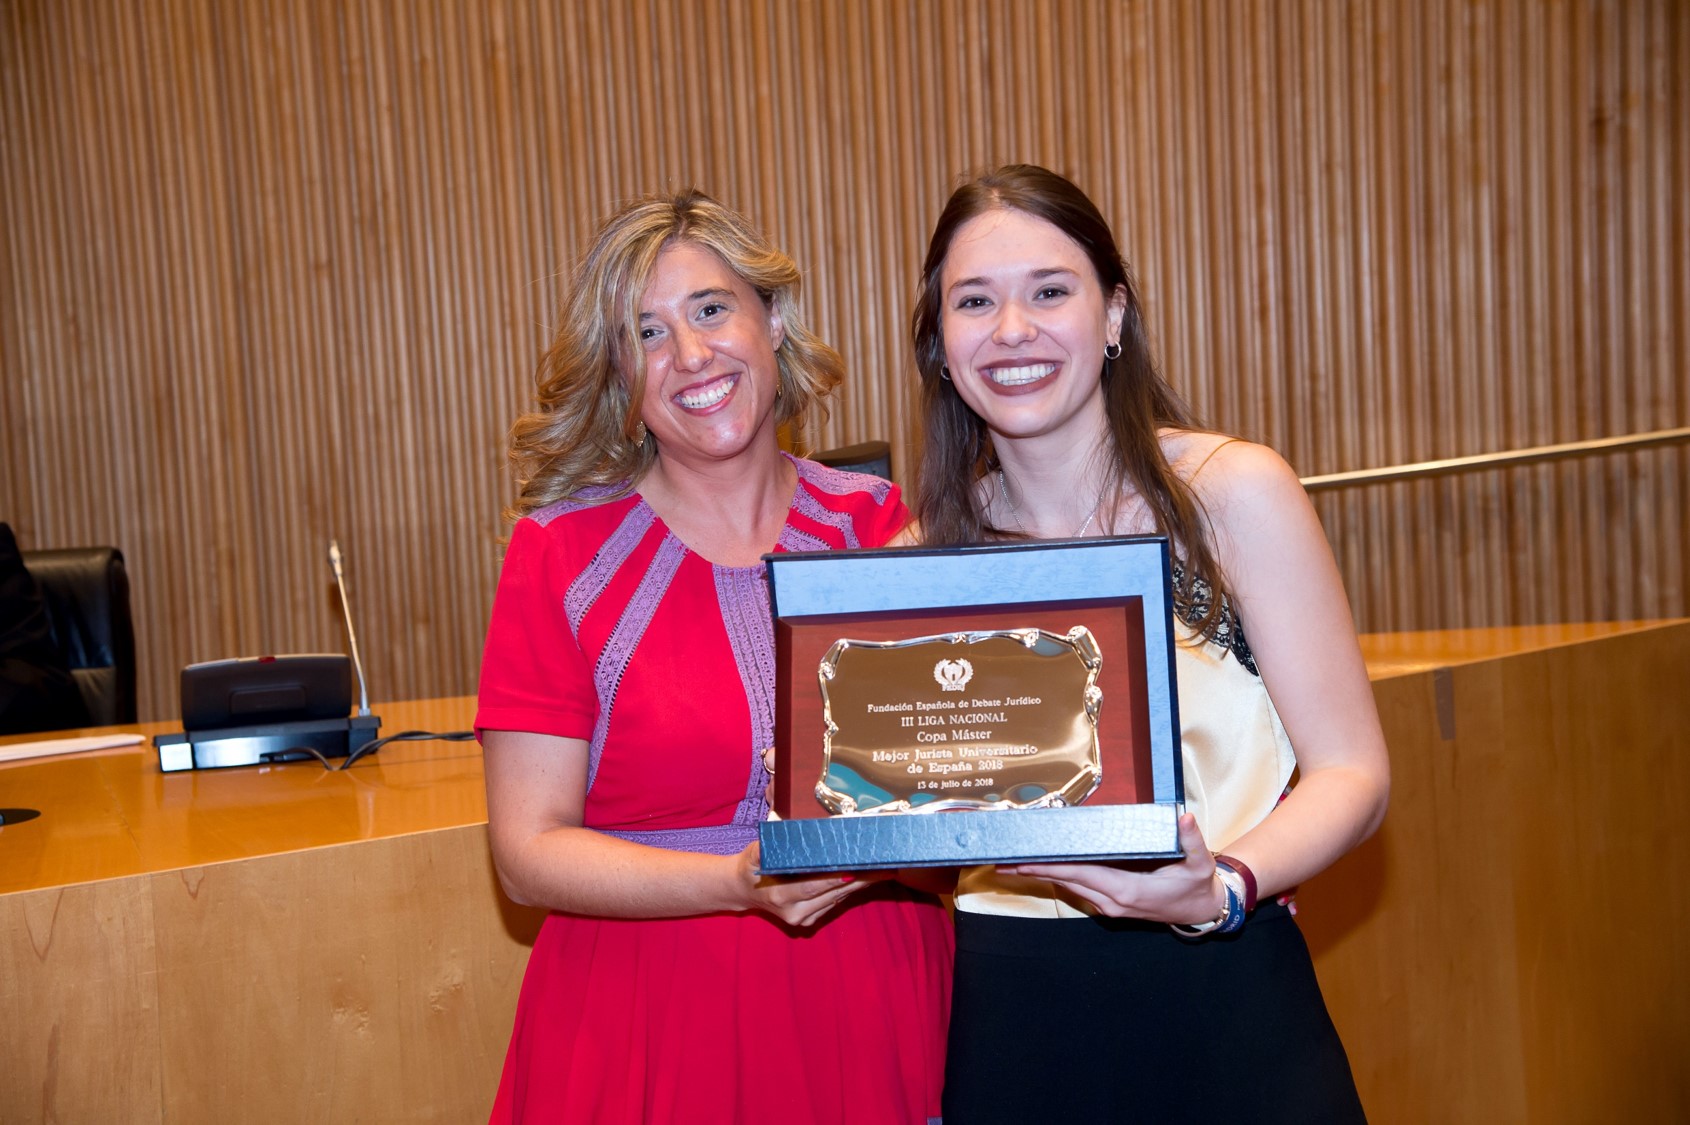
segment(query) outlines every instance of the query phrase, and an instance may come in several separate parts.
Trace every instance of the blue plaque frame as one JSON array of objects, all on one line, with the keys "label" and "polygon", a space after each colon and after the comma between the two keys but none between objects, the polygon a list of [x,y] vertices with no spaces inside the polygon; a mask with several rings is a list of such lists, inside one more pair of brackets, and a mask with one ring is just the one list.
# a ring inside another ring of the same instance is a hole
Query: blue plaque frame
[{"label": "blue plaque frame", "polygon": [[[1062,808],[838,815],[768,820],[760,828],[761,868],[771,874],[1040,861],[1178,859],[1177,819],[1184,806],[1174,651],[1170,549],[1166,537],[1110,537],[987,544],[963,547],[781,553],[764,555],[775,629],[843,616],[912,614],[911,632],[923,632],[919,616],[936,610],[1026,607],[1030,616],[1060,613],[1065,606],[1141,598],[1143,611],[1144,707],[1149,715],[1151,800],[1130,804],[1084,804]],[[783,693],[821,692],[813,672],[784,667],[779,670]],[[777,760],[792,756],[777,738]],[[1106,701],[1100,724],[1111,719]]]}]

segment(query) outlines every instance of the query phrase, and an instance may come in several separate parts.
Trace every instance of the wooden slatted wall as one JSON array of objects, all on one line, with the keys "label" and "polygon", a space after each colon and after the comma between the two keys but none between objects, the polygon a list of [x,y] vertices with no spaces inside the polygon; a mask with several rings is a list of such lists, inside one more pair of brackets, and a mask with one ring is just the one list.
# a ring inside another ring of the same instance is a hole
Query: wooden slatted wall
[{"label": "wooden slatted wall", "polygon": [[[1686,202],[1690,180],[1690,28],[1674,0],[1545,5],[1517,0],[867,0],[813,4],[785,0],[416,0],[0,0],[0,511],[28,547],[116,542],[129,556],[143,661],[143,718],[174,714],[176,670],[188,660],[344,647],[324,550],[331,535],[344,545],[374,695],[391,698],[471,691],[503,533],[503,440],[561,300],[560,277],[602,214],[633,193],[695,183],[750,212],[806,267],[808,314],[851,362],[849,389],[814,446],[889,437],[900,469],[911,459],[907,308],[927,229],[958,171],[1011,158],[1041,161],[1077,177],[1114,219],[1143,284],[1164,368],[1214,425],[1274,444],[1307,475],[1690,423]],[[1671,450],[1344,493],[1319,501],[1366,629],[1686,614],[1690,456]]]}]

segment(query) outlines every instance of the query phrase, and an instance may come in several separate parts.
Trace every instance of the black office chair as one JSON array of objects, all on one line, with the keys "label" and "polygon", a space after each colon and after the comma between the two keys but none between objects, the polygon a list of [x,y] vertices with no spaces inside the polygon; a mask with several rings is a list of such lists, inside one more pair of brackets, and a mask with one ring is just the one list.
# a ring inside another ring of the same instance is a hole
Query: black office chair
[{"label": "black office chair", "polygon": [[892,479],[890,448],[888,441],[873,440],[812,454],[811,459],[821,464],[850,471],[872,474],[888,480]]},{"label": "black office chair", "polygon": [[137,718],[137,668],[127,572],[122,552],[111,546],[24,551],[20,553],[25,566],[39,585],[56,644],[64,652],[94,727],[136,722]]}]

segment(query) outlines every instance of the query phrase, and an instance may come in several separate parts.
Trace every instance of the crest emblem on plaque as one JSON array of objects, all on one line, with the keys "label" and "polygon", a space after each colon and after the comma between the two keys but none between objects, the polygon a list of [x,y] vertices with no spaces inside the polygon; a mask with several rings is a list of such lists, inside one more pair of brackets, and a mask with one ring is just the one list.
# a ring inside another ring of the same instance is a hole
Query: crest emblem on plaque
[{"label": "crest emblem on plaque", "polygon": [[963,691],[973,676],[973,666],[967,659],[945,659],[937,662],[934,668],[934,678],[943,691]]}]

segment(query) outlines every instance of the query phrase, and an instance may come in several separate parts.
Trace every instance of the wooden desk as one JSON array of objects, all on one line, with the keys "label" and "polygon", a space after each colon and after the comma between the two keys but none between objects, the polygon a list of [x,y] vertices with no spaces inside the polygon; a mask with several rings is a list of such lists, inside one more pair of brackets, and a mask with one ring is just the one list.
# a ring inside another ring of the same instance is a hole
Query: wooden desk
[{"label": "wooden desk", "polygon": [[1681,953],[1690,919],[1690,834],[1683,826],[1690,799],[1690,621],[1653,624],[1558,626],[1363,639],[1392,760],[1393,800],[1381,832],[1301,890],[1301,922],[1373,1123],[1690,1121],[1690,1078],[1679,1061],[1690,1057],[1690,978]]},{"label": "wooden desk", "polygon": [[1563,647],[1659,627],[1663,622],[1636,621],[1620,622],[1569,623],[1364,635],[1359,639],[1371,680],[1375,681],[1409,673],[1455,667],[1505,657]]},{"label": "wooden desk", "polygon": [[[480,751],[474,743],[397,743],[343,773],[306,763],[163,776],[150,746],[0,765],[0,806],[41,808],[42,817],[0,831],[0,1122],[485,1121],[538,913],[509,906],[498,892],[487,851]],[[1675,954],[1690,915],[1690,836],[1679,823],[1690,802],[1690,622],[1489,630],[1363,638],[1393,758],[1393,805],[1381,834],[1301,891],[1302,922],[1372,1119],[1383,1122],[1690,1120],[1690,1085],[1672,1060],[1690,1056],[1690,979]],[[473,699],[382,705],[383,731],[467,728]]]},{"label": "wooden desk", "polygon": [[[487,849],[481,754],[475,742],[393,742],[347,771],[328,771],[316,762],[163,775],[150,744],[0,765],[0,806],[39,809],[38,819],[0,827],[0,934],[0,1122],[484,1121],[498,1076],[520,977],[541,915],[509,905],[498,892]],[[467,698],[378,706],[383,732],[468,729],[475,701]]]},{"label": "wooden desk", "polygon": [[[437,829],[486,823],[480,748],[472,742],[399,742],[389,744],[346,771],[328,771],[315,762],[163,774],[150,735],[180,728],[172,723],[160,723],[0,738],[0,745],[105,730],[143,730],[150,739],[138,746],[19,761],[0,766],[0,806],[40,809],[42,818],[0,830],[0,894],[194,867]],[[466,731],[474,719],[474,697],[376,706],[383,736],[406,730]]]}]

